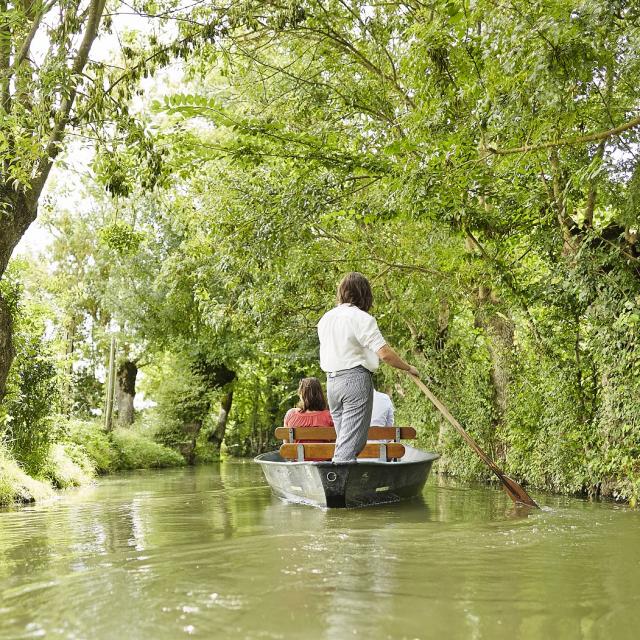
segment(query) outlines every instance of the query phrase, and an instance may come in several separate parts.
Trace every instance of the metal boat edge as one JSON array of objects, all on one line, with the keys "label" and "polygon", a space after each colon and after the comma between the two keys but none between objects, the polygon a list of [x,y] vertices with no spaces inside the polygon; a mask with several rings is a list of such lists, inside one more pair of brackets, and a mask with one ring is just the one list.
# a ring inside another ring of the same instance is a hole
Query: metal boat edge
[{"label": "metal boat edge", "polygon": [[405,455],[400,461],[388,462],[372,459],[361,459],[354,463],[334,463],[330,461],[285,461],[276,450],[261,454],[253,459],[260,464],[266,479],[274,494],[288,501],[327,508],[349,508],[396,502],[416,496],[421,492],[428,477],[432,465],[440,456],[435,453],[423,451],[407,445]]}]

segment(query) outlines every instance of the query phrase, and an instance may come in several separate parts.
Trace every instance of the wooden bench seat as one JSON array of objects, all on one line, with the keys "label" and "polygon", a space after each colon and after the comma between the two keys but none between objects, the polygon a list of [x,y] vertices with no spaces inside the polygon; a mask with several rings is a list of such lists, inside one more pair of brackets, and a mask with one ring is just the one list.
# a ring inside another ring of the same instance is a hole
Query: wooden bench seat
[{"label": "wooden bench seat", "polygon": [[[275,435],[276,439],[290,442],[303,441],[312,441],[335,442],[336,434],[334,427],[295,427],[291,428],[283,427],[278,427],[275,431]],[[412,439],[416,438],[416,430],[412,427],[370,427],[368,434],[368,440],[392,440],[392,441]]]},{"label": "wooden bench seat", "polygon": [[[280,446],[280,454],[283,459],[300,461],[309,460],[331,460],[336,446],[332,443],[323,443],[286,443]],[[385,443],[368,443],[358,457],[361,458],[373,458],[386,461],[404,457],[405,449],[402,444],[393,442]],[[316,428],[313,431],[320,429]]]}]

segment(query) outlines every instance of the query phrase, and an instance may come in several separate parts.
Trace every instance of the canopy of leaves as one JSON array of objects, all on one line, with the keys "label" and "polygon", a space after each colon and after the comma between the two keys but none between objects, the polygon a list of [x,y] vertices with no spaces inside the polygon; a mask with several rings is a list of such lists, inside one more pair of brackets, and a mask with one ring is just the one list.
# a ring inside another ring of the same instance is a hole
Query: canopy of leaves
[{"label": "canopy of leaves", "polygon": [[[247,0],[223,7],[211,2],[197,6],[178,29],[185,42],[170,53],[184,60],[184,86],[143,103],[145,150],[160,161],[151,172],[135,173],[141,155],[130,139],[113,140],[113,157],[98,157],[94,169],[104,188],[99,213],[66,216],[54,206],[51,223],[63,230],[55,250],[58,276],[82,293],[65,308],[104,327],[116,320],[122,337],[148,367],[147,390],[179,428],[197,419],[211,428],[221,387],[202,372],[222,367],[234,372],[234,403],[226,443],[231,451],[246,453],[269,447],[272,429],[292,402],[298,377],[319,374],[315,324],[332,304],[336,282],[349,269],[367,273],[375,289],[374,313],[387,339],[414,363],[471,433],[517,478],[553,490],[599,492],[634,500],[640,491],[637,327],[640,316],[638,135],[640,15],[635,2],[586,0],[383,2],[333,0],[289,2]],[[441,468],[463,476],[486,477],[486,471],[401,376],[383,368],[376,383],[395,397],[399,419],[417,425],[423,445],[444,452]],[[203,30],[197,48],[192,45],[194,29]]]}]

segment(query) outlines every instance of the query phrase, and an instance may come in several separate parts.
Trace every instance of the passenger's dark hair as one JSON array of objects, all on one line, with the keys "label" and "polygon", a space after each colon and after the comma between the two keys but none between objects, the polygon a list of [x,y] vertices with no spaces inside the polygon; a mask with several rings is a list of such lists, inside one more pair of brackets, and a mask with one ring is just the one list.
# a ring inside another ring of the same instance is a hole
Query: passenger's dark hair
[{"label": "passenger's dark hair", "polygon": [[309,411],[321,411],[327,408],[325,399],[320,381],[314,377],[308,377],[300,380],[298,389],[298,393],[300,400],[298,407],[302,412]]},{"label": "passenger's dark hair", "polygon": [[373,301],[373,294],[369,282],[365,276],[358,272],[350,272],[344,276],[338,287],[337,294],[337,300],[338,304],[351,304],[366,312],[372,307]]}]

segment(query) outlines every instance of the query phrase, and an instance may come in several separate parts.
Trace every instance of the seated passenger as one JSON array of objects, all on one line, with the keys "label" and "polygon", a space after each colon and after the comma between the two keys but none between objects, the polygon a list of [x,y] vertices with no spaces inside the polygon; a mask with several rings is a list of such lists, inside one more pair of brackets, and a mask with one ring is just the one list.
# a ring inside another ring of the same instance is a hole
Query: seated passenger
[{"label": "seated passenger", "polygon": [[297,407],[289,410],[284,417],[284,426],[288,428],[291,427],[333,427],[333,421],[327,406],[320,381],[316,377],[301,378],[298,389],[298,393],[300,401]]},{"label": "seated passenger", "polygon": [[394,426],[394,408],[391,399],[387,394],[374,390],[373,405],[371,420],[370,426],[387,427]]}]

